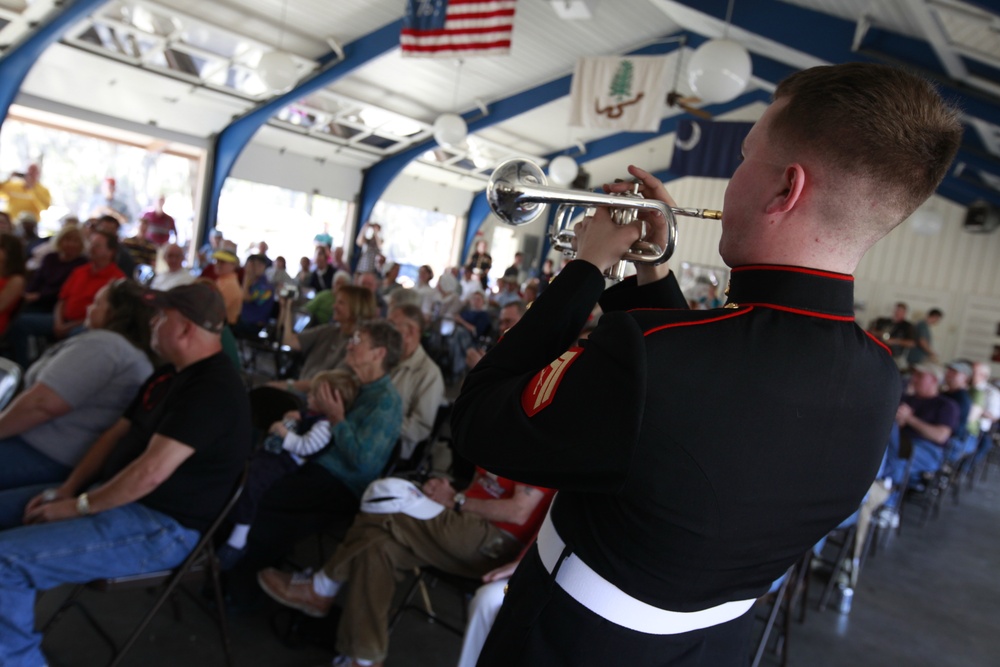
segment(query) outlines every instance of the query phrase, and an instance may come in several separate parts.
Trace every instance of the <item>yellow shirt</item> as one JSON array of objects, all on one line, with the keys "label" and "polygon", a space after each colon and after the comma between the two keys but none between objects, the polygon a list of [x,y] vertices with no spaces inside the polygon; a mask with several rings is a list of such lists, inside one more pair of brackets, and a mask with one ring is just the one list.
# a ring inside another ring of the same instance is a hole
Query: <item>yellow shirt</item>
[{"label": "yellow shirt", "polygon": [[31,212],[38,218],[41,212],[49,207],[51,203],[51,196],[47,188],[38,183],[33,188],[27,188],[23,180],[17,179],[0,184],[0,196],[7,200],[7,212],[13,222],[17,220],[18,215],[25,211]]},{"label": "yellow shirt", "polygon": [[236,273],[218,277],[216,281],[217,286],[223,297],[226,310],[228,323],[232,325],[239,321],[240,314],[242,309],[243,299],[243,292]]}]

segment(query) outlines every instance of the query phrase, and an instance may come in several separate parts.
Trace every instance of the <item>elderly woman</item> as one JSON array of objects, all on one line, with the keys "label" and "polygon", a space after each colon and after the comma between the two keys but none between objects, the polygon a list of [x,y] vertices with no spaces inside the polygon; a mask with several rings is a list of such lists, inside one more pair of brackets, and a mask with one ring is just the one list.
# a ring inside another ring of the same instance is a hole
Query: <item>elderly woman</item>
[{"label": "elderly woman", "polygon": [[28,370],[25,377],[25,389],[0,415],[0,490],[39,484],[53,484],[63,481],[95,441],[118,420],[152,370],[153,354],[149,348],[151,310],[140,297],[140,291],[135,284],[123,279],[103,286],[88,309],[85,321],[86,331],[49,348]]},{"label": "elderly woman", "polygon": [[305,356],[298,380],[274,381],[268,385],[304,395],[309,389],[311,380],[317,372],[334,369],[344,360],[348,341],[355,332],[358,322],[376,316],[377,308],[373,293],[367,289],[346,284],[337,290],[333,311],[333,324],[310,328],[296,334],[292,328],[291,305],[287,300],[282,300],[283,342],[293,350],[300,352]]},{"label": "elderly woman", "polygon": [[388,374],[400,361],[402,350],[402,336],[386,321],[368,320],[357,325],[347,342],[345,365],[356,374],[362,385],[349,412],[345,413],[343,400],[325,384],[317,389],[317,405],[331,424],[331,444],[325,451],[273,485],[262,498],[257,517],[249,533],[246,556],[236,572],[242,593],[252,593],[257,590],[253,578],[257,570],[274,563],[300,539],[339,519],[347,526],[358,510],[362,493],[368,484],[381,474],[399,437],[402,420],[402,402]]},{"label": "elderly woman", "polygon": [[21,302],[25,287],[25,257],[21,240],[10,234],[1,234],[0,239],[0,335],[6,331],[11,316]]},{"label": "elderly woman", "polygon": [[74,269],[88,262],[83,253],[85,246],[83,234],[77,225],[67,225],[62,228],[56,236],[54,244],[57,251],[45,255],[38,269],[34,274],[26,287],[24,312],[51,313],[57,301],[62,285]]}]

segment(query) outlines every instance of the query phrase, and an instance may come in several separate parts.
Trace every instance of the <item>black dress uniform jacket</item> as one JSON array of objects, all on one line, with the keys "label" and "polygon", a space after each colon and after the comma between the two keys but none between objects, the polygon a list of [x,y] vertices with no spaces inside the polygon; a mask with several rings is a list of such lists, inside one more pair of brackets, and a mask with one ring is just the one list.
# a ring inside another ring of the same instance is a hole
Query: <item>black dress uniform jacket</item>
[{"label": "black dress uniform jacket", "polygon": [[[789,266],[746,266],[734,268],[726,308],[690,312],[673,276],[641,287],[632,278],[606,291],[600,270],[587,262],[569,262],[547,290],[467,378],[454,408],[453,431],[460,450],[473,461],[502,476],[560,490],[552,510],[553,524],[567,545],[590,567],[630,596],[665,610],[694,612],[726,602],[756,598],[814,543],[857,509],[879,466],[900,395],[898,373],[887,348],[854,324],[852,276]],[[599,297],[605,314],[588,341],[574,342]]]}]

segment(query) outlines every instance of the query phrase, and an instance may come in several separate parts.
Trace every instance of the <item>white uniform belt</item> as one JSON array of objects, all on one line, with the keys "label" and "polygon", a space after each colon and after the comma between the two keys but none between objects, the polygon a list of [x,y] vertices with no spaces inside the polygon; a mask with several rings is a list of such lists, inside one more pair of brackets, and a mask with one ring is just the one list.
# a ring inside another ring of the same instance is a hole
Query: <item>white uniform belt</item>
[{"label": "white uniform belt", "polygon": [[[693,612],[677,612],[662,609],[633,598],[601,576],[574,554],[570,554],[559,567],[554,581],[575,600],[603,618],[620,626],[647,634],[664,635],[679,634],[724,623],[739,617],[749,610],[756,599],[727,602],[711,608]],[[550,575],[555,568],[566,545],[551,522],[551,508],[538,532],[537,545],[540,558]]]}]

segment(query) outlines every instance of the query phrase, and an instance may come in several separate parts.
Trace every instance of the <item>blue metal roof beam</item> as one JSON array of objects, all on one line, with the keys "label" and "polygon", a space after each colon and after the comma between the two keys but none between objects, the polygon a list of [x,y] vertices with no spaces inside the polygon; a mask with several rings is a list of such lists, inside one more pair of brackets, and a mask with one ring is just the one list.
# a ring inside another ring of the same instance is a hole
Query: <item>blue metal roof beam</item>
[{"label": "blue metal roof beam", "polygon": [[237,118],[216,136],[210,157],[208,173],[206,177],[208,187],[202,210],[205,223],[201,236],[205,236],[216,223],[219,198],[224,183],[240,154],[260,127],[285,106],[340,79],[360,67],[398,47],[402,18],[360,38],[344,46],[345,59],[336,63],[329,54],[319,61],[325,66],[285,94],[272,98]]},{"label": "blue metal roof beam", "polygon": [[[854,22],[778,0],[742,0],[734,4],[732,25],[831,63],[856,62],[872,62],[876,58],[852,50],[856,27]],[[920,68],[948,90],[950,97],[969,115],[986,120],[996,119],[999,113],[997,103],[992,104],[982,98],[981,94],[949,78],[928,43],[872,28],[868,32],[862,45],[877,46],[880,54]],[[674,0],[674,2],[724,21],[727,4],[726,0]]]},{"label": "blue metal roof beam", "polygon": [[[568,75],[487,105],[490,112],[483,117],[477,109],[462,115],[467,121],[470,134],[515,117],[534,108],[569,95],[572,76]],[[364,221],[368,220],[376,203],[389,185],[410,162],[438,145],[435,140],[429,139],[423,143],[381,161],[367,170],[363,181],[355,229]],[[656,43],[630,52],[625,55],[657,55],[671,52],[677,48],[677,42],[665,43]],[[682,32],[664,37],[664,39],[686,36],[690,43],[700,44],[704,38],[689,32]]]},{"label": "blue metal roof beam", "polygon": [[46,17],[45,22],[12,46],[0,58],[0,126],[6,118],[10,106],[13,102],[31,68],[49,46],[60,39],[68,28],[87,17],[98,8],[104,4],[106,0],[76,0],[67,4],[60,10],[54,10]]}]

